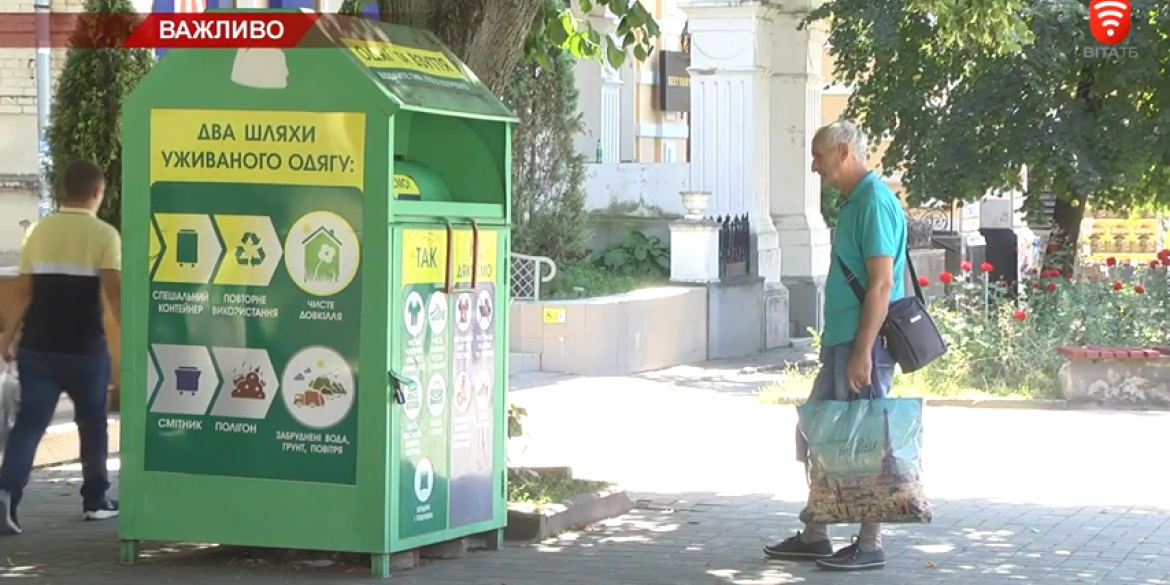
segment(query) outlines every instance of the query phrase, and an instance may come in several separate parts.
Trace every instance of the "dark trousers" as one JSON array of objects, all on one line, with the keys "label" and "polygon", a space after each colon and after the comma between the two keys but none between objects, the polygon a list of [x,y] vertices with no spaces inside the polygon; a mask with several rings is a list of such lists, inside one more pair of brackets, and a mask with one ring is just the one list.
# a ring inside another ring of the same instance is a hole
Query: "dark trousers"
[{"label": "dark trousers", "polygon": [[28,483],[38,446],[52,419],[62,391],[67,393],[74,404],[76,424],[78,428],[83,475],[81,493],[86,510],[103,504],[110,486],[107,469],[108,446],[107,411],[107,391],[111,373],[111,359],[104,349],[100,354],[79,356],[18,350],[16,358],[21,388],[20,410],[8,437],[0,472],[0,490],[10,493],[14,510],[19,503],[24,489]]}]

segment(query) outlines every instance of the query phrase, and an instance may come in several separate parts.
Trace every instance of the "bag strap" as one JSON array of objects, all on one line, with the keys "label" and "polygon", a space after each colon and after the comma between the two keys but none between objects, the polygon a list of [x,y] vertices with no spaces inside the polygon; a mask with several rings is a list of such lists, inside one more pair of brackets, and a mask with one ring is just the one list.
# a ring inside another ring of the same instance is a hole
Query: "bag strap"
[{"label": "bag strap", "polygon": [[[857,280],[856,276],[848,268],[838,255],[834,254],[834,257],[843,273],[847,282],[855,293],[860,303],[864,304],[865,291]],[[916,296],[922,303],[926,303],[909,251],[907,246],[905,253],[905,257],[910,273],[912,282]]]}]

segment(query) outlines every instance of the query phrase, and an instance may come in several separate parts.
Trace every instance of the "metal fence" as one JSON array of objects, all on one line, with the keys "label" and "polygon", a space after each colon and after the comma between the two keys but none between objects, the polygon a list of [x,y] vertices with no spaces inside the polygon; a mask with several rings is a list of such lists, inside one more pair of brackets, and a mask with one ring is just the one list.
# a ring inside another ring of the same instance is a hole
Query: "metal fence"
[{"label": "metal fence", "polygon": [[533,301],[539,301],[541,293],[541,284],[550,282],[557,274],[555,262],[546,257],[511,253],[511,286],[512,300]]},{"label": "metal fence", "polygon": [[943,208],[916,208],[906,210],[906,215],[908,247],[912,249],[925,249],[933,247],[933,237],[936,233],[953,231],[952,220],[950,210]]},{"label": "metal fence", "polygon": [[720,224],[719,237],[719,256],[720,278],[745,275],[751,273],[750,259],[751,235],[750,223],[748,213],[740,216],[718,216],[714,220]]}]

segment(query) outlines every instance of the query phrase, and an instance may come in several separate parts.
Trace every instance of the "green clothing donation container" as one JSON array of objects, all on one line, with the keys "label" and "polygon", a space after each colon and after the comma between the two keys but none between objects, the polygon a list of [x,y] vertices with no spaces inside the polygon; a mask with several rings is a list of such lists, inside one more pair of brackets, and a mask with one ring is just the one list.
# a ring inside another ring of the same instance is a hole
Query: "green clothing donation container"
[{"label": "green clothing donation container", "polygon": [[139,541],[174,541],[370,553],[374,574],[388,576],[390,554],[471,535],[484,535],[496,547],[506,523],[506,416],[510,193],[510,111],[430,32],[356,18],[324,16],[294,50],[170,50],[127,99],[124,111],[124,264],[120,539],[124,563],[136,561]]}]

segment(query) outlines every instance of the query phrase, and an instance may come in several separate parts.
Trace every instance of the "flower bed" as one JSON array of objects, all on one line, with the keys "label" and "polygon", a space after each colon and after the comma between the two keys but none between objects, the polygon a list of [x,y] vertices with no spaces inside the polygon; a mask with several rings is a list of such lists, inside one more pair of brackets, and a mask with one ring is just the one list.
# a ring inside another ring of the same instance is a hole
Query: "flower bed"
[{"label": "flower bed", "polygon": [[1170,251],[1163,250],[1155,261],[1135,266],[1122,266],[1110,257],[1103,266],[1081,266],[1073,275],[1051,270],[1031,274],[1017,286],[987,281],[988,264],[978,276],[972,277],[971,266],[965,263],[960,274],[942,273],[932,279],[921,275],[919,284],[929,284],[933,279],[945,285],[946,295],[932,303],[931,311],[951,350],[924,370],[912,374],[913,382],[937,389],[937,394],[952,395],[974,390],[995,394],[1052,397],[1061,396],[1058,374],[1066,359],[1058,350],[1063,347],[1147,348],[1167,345],[1167,310],[1170,306],[1168,279]]}]

